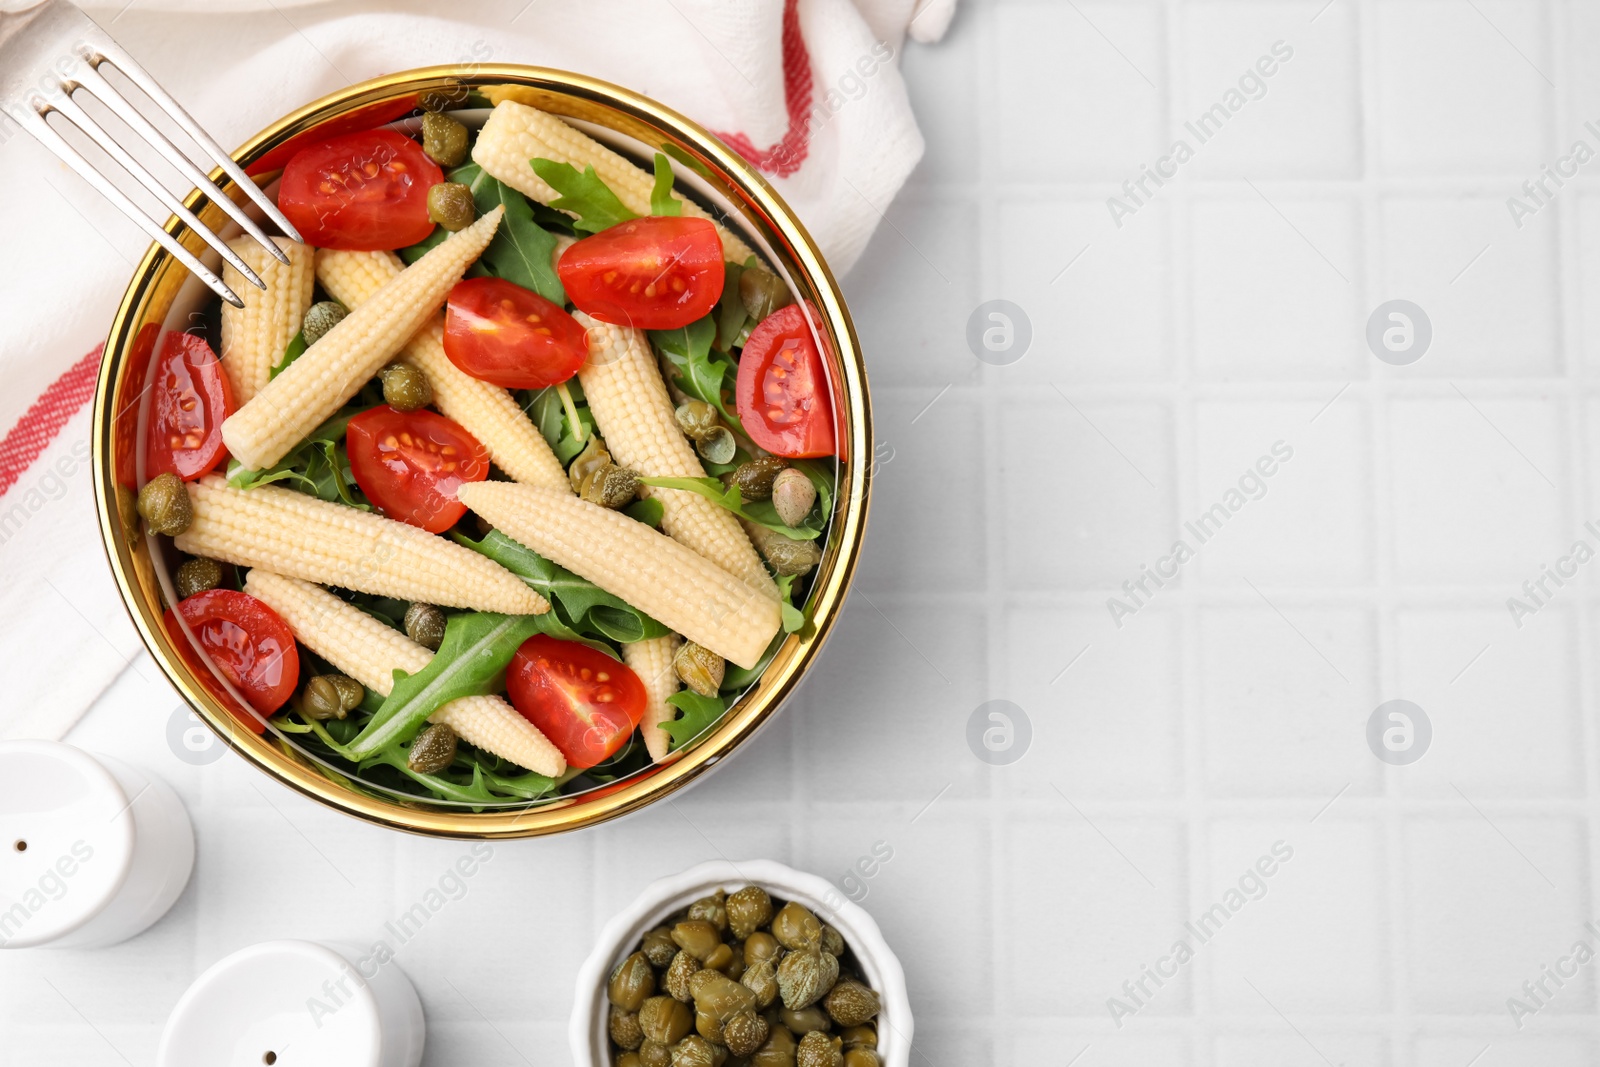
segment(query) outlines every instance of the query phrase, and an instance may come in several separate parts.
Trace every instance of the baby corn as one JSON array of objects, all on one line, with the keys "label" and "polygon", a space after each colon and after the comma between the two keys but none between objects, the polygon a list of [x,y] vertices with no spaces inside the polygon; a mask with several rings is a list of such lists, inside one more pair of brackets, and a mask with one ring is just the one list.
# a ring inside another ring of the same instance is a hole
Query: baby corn
[{"label": "baby corn", "polygon": [[[437,314],[400,349],[401,356],[424,373],[432,386],[435,405],[441,413],[461,424],[484,446],[493,462],[515,480],[558,488],[568,487],[568,477],[546,440],[507,391],[464,373],[450,361],[443,348],[443,318]],[[393,252],[323,250],[317,255],[316,276],[332,297],[353,309],[365,303],[405,268]]]},{"label": "baby corn", "polygon": [[455,234],[382,287],[222,423],[222,438],[231,455],[249,468],[259,470],[272,466],[344,403],[429,320],[446,299],[450,290],[491,240],[505,210],[498,206],[471,226]]},{"label": "baby corn", "polygon": [[221,319],[222,352],[219,358],[230,381],[235,403],[241,406],[251,400],[269,380],[270,373],[298,331],[313,294],[313,248],[280,236],[274,239],[291,261],[287,266],[272,256],[253,239],[242,238],[229,242],[229,247],[267,283],[265,292],[248,283],[234,267],[224,264],[224,282],[244,299],[243,309],[224,302]]},{"label": "baby corn", "polygon": [[[688,440],[677,425],[661,371],[641,330],[602,323],[580,312],[574,317],[587,328],[589,355],[578,373],[585,397],[606,444],[617,462],[647,477],[705,477],[705,472]],[[647,494],[660,500],[663,507],[662,529],[671,537],[776,600],[777,587],[734,515],[701,495],[683,490],[647,488]]]},{"label": "baby corn", "polygon": [[[529,160],[543,158],[572,165],[580,171],[591,165],[627,209],[642,217],[650,215],[654,176],[555,116],[508,99],[496,105],[480,133],[471,157],[490,175],[548,206],[561,195],[536,175]],[[674,192],[673,196],[683,204],[683,214],[712,220],[723,242],[725,260],[742,264],[754,254],[748,245],[697,205]]]},{"label": "baby corn", "polygon": [[244,490],[229,487],[220,475],[210,475],[188,486],[194,518],[188,529],[174,540],[180,551],[313,582],[378,595],[453,607],[514,614],[540,614],[550,609],[547,601],[516,576],[484,556],[412,525],[268,484]]},{"label": "baby corn", "polygon": [[628,516],[551,489],[506,482],[482,482],[461,485],[457,497],[489,523],[532,550],[587,579],[679,633],[740,666],[752,669],[782,624],[779,603],[689,549]]},{"label": "baby corn", "polygon": [[678,709],[665,701],[680,688],[672,658],[683,641],[677,634],[622,645],[623,659],[643,683],[648,696],[646,710],[640,725],[641,733],[653,761],[660,762],[668,753],[671,738],[660,726],[676,717]]},{"label": "baby corn", "polygon": [[[248,573],[243,589],[272,608],[292,630],[298,640],[342,672],[386,698],[393,689],[396,669],[412,675],[427,666],[433,655],[428,649],[317,585],[255,568]],[[565,758],[539,730],[500,697],[484,695],[459,698],[440,707],[428,721],[449,725],[463,740],[530,770],[553,777],[565,772]]]}]

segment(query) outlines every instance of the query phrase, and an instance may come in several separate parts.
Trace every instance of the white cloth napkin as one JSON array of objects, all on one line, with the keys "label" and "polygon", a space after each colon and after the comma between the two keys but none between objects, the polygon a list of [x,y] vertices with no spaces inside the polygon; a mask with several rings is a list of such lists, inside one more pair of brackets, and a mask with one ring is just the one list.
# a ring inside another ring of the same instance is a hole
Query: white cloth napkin
[{"label": "white cloth napkin", "polygon": [[[530,63],[583,71],[642,92],[709,126],[757,163],[799,213],[839,274],[849,270],[924,149],[897,65],[906,40],[937,41],[954,14],[955,0],[512,0],[504,5],[439,5],[413,0],[373,12],[365,2],[314,4],[296,0],[118,0],[112,6],[89,9],[223,144],[237,144],[277,116],[318,96],[375,75],[438,63]],[[96,524],[88,465],[88,396],[95,360],[83,357],[102,337],[146,239],[29,137],[0,129],[0,194],[8,254],[1,258],[0,427],[13,427],[0,444],[0,671],[10,696],[0,707],[0,737],[61,737],[141,649],[105,563]]]}]

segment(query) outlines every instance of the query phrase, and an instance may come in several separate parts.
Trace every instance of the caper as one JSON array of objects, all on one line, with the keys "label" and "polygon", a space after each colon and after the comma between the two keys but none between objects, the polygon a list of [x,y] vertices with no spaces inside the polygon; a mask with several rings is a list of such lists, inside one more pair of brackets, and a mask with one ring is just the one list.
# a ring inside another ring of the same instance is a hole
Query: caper
[{"label": "caper", "polygon": [[855,1048],[845,1051],[843,1057],[843,1067],[881,1067],[881,1060],[874,1050],[867,1048]]},{"label": "caper", "polygon": [[792,901],[785,904],[772,921],[771,932],[778,942],[787,949],[798,949],[818,940],[821,935],[822,924],[807,908],[797,902]]},{"label": "caper", "polygon": [[670,1067],[671,1061],[671,1055],[670,1048],[665,1044],[647,1039],[641,1045],[639,1051],[640,1060],[642,1067]]},{"label": "caper", "polygon": [[746,268],[741,274],[739,281],[739,296],[750,317],[759,323],[777,310],[793,302],[793,297],[786,283],[774,273],[758,268]]},{"label": "caper", "polygon": [[822,929],[821,944],[823,951],[836,956],[843,956],[845,946],[843,938],[839,931],[825,924]]},{"label": "caper", "polygon": [[222,583],[222,564],[214,559],[203,557],[194,557],[179,565],[174,577],[175,588],[179,599],[184,599],[197,593],[216,588]]},{"label": "caper", "polygon": [[148,482],[138,493],[137,509],[149,532],[154,534],[176,536],[186,531],[193,521],[193,508],[185,486],[175,473],[165,472]]},{"label": "caper", "polygon": [[750,1067],[795,1067],[796,1062],[797,1042],[792,1032],[783,1025],[770,1026],[768,1039],[752,1058]]},{"label": "caper", "polygon": [[425,374],[417,368],[405,362],[395,362],[385,366],[379,373],[382,382],[384,402],[397,411],[406,412],[418,410],[432,403],[433,393],[431,385]]},{"label": "caper", "polygon": [[734,958],[734,950],[728,944],[720,944],[703,962],[703,966],[707,969],[724,972],[732,965]]},{"label": "caper", "polygon": [[613,1004],[625,1011],[634,1012],[655,992],[655,977],[650,962],[643,952],[635,952],[622,961],[612,973],[608,985],[608,997]]},{"label": "caper", "polygon": [[678,951],[678,947],[672,939],[669,928],[659,927],[646,933],[642,940],[640,949],[655,967],[664,968],[668,966]]},{"label": "caper", "polygon": [[431,651],[437,651],[442,643],[447,624],[447,617],[441,609],[433,605],[421,602],[412,602],[405,612],[403,626],[409,638]]},{"label": "caper", "polygon": [[462,123],[448,116],[431,111],[423,116],[422,123],[423,151],[444,169],[460,165],[466,157],[468,144],[468,130]]},{"label": "caper", "polygon": [[742,499],[748,502],[765,500],[771,497],[775,480],[780,472],[787,468],[787,460],[771,455],[757,457],[739,465],[730,476],[731,483],[739,488]]},{"label": "caper", "polygon": [[796,539],[762,525],[747,522],[742,524],[762,555],[779,576],[804,575],[817,565],[821,558],[821,551],[814,540]]},{"label": "caper", "polygon": [[689,983],[693,975],[701,969],[700,961],[687,951],[680,950],[675,955],[668,967],[664,979],[665,987],[674,999],[685,1003],[692,999]]},{"label": "caper", "polygon": [[350,677],[340,674],[330,674],[326,676],[338,691],[341,705],[346,712],[357,709],[364,701],[366,696],[366,689],[361,683]]},{"label": "caper", "polygon": [[695,1029],[698,1034],[714,1044],[720,1044],[724,1042],[723,1023],[717,1016],[704,1012],[696,1012],[695,1019]]},{"label": "caper", "polygon": [[[730,928],[735,936],[745,940],[745,961],[751,964],[755,959],[768,958],[776,953],[777,944],[770,934],[758,933],[759,928],[770,922],[773,912],[770,895],[758,886],[750,885],[738,890],[727,898],[726,911]],[[752,956],[752,939],[761,939]]]},{"label": "caper", "polygon": [[568,468],[569,480],[575,492],[583,499],[611,509],[624,507],[635,499],[639,484],[637,473],[613,463],[604,443],[598,436],[593,436]]},{"label": "caper", "polygon": [[696,1010],[709,1013],[721,1020],[725,1020],[740,1012],[753,1010],[756,1006],[756,997],[748,988],[713,970],[706,969],[697,973],[690,983]]},{"label": "caper", "polygon": [[697,399],[688,399],[675,409],[675,419],[680,429],[690,438],[698,442],[714,432],[719,426],[717,409],[710,403]]},{"label": "caper", "polygon": [[115,493],[118,520],[125,540],[131,545],[139,538],[140,518],[136,495],[131,488],[118,483]]},{"label": "caper", "polygon": [[474,199],[470,187],[464,184],[451,182],[440,182],[431,187],[427,195],[427,212],[429,219],[451,232],[457,232],[472,224],[476,216]]},{"label": "caper", "polygon": [[804,1033],[812,1031],[827,1031],[832,1029],[831,1020],[819,1005],[798,1010],[782,1009],[779,1016],[784,1025],[796,1033]]},{"label": "caper", "polygon": [[728,918],[726,910],[727,893],[720,889],[713,894],[699,899],[692,903],[687,910],[687,919],[710,922],[720,934],[728,929]]},{"label": "caper", "polygon": [[306,683],[301,702],[302,711],[308,718],[323,721],[331,719],[345,719],[347,712],[338,688],[329,675],[319,675],[311,677]]},{"label": "caper", "polygon": [[819,939],[787,953],[779,963],[776,974],[780,995],[786,1008],[793,1010],[803,1009],[817,1002],[836,982],[839,972],[838,958],[821,950],[819,929]]},{"label": "caper", "polygon": [[458,745],[458,736],[453,728],[443,723],[434,723],[424,728],[413,741],[407,760],[410,769],[420,774],[436,774],[448,768],[455,761]]},{"label": "caper", "polygon": [[738,1056],[748,1056],[756,1052],[766,1042],[769,1032],[769,1027],[765,1019],[751,1011],[744,1011],[735,1015],[723,1024],[723,1042],[732,1054]]},{"label": "caper", "polygon": [[726,945],[730,951],[731,959],[726,965],[718,969],[735,981],[739,981],[746,967],[744,960],[742,943],[733,942]]},{"label": "caper", "polygon": [[810,1031],[800,1040],[796,1054],[796,1067],[842,1067],[843,1059],[840,1039],[818,1031]]},{"label": "caper", "polygon": [[686,1004],[669,996],[651,996],[642,1003],[637,1014],[643,1034],[648,1041],[670,1046],[690,1032],[694,1019]]},{"label": "caper", "polygon": [[615,1059],[614,1067],[643,1067],[643,1059],[637,1051],[627,1051]]},{"label": "caper", "polygon": [[[720,688],[725,674],[725,662],[722,657],[692,641],[685,641],[674,654],[673,667],[679,679],[692,691],[702,696],[714,697]],[[720,929],[726,929],[728,924],[727,913],[722,910]]]},{"label": "caper", "polygon": [[859,1025],[845,1028],[841,1034],[845,1049],[860,1048],[875,1049],[877,1044],[877,1036],[875,1028],[870,1025]]},{"label": "caper", "polygon": [[787,468],[778,473],[772,485],[771,500],[780,520],[788,527],[798,527],[810,513],[817,497],[815,486],[803,472],[794,468]]},{"label": "caper", "polygon": [[706,435],[695,442],[697,451],[702,458],[713,464],[726,464],[733,459],[737,451],[737,442],[730,430],[722,426],[717,426]]},{"label": "caper", "polygon": [[712,1044],[698,1034],[689,1034],[672,1047],[672,1067],[715,1067],[715,1055]]},{"label": "caper", "polygon": [[675,925],[672,929],[671,936],[676,944],[702,963],[721,945],[719,932],[714,924],[706,920],[688,919]]},{"label": "caper", "polygon": [[846,979],[836,982],[827,994],[824,1003],[825,1010],[841,1028],[861,1025],[877,1015],[881,1008],[881,1000],[876,992],[864,984],[853,979]]},{"label": "caper", "polygon": [[610,1014],[608,1028],[612,1041],[621,1048],[628,1050],[637,1049],[644,1040],[644,1035],[636,1012],[629,1012],[613,1005]]},{"label": "caper", "polygon": [[778,994],[776,975],[777,960],[770,958],[765,958],[748,965],[740,979],[741,983],[755,994],[758,1006],[765,1008],[773,1004]]},{"label": "caper", "polygon": [[348,309],[341,303],[329,300],[313,304],[306,312],[302,319],[301,332],[304,342],[308,347],[318,341],[345,318],[348,314]]}]

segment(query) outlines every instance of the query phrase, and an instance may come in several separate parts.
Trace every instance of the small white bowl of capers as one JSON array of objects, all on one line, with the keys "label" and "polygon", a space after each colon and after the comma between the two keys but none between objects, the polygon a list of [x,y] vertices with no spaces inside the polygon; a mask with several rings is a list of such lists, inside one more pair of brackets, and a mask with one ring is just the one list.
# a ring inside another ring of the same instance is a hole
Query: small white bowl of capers
[{"label": "small white bowl of capers", "polygon": [[579,972],[569,1038],[578,1067],[722,1067],[727,1063],[764,1067],[908,1067],[913,1027],[902,967],[871,916],[825,880],[769,860],[709,862],[655,882],[604,927],[594,950]]}]

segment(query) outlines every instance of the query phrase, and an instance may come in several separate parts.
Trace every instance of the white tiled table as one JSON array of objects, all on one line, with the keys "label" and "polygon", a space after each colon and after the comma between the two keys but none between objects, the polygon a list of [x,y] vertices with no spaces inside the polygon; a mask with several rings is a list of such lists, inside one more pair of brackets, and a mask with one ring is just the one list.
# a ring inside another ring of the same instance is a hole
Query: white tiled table
[{"label": "white tiled table", "polygon": [[[1600,164],[1590,165],[1518,231],[1504,201],[1561,154],[1600,113],[1600,5],[1559,0],[1149,0],[968,2],[945,45],[905,56],[930,152],[847,286],[871,366],[881,462],[862,577],[820,667],[769,734],[700,789],[618,825],[568,839],[508,844],[398,957],[425,1000],[431,1064],[564,1063],[570,978],[600,923],[650,879],[710,857],[771,856],[839,880],[879,841],[893,849],[864,898],[907,964],[923,1064],[1543,1066],[1597,1062],[1596,963],[1585,966],[1519,1031],[1505,1003],[1581,938],[1596,909],[1593,835],[1600,785],[1594,726],[1595,563],[1517,629],[1504,602],[1567,550],[1599,505]],[[135,942],[98,954],[32,954],[0,960],[0,1064],[149,1064],[166,1012],[197,971],[238,946],[286,935],[370,941],[444,872],[464,846],[389,835],[318,809],[226,757],[200,768],[176,760],[163,737],[175,698],[142,658],[72,736],[160,770],[190,803],[201,840],[195,883],[166,921]],[[1119,230],[1104,203],[1280,39],[1295,51],[1248,104]],[[1294,454],[1148,604],[1116,625],[1105,604],[1281,440]],[[1434,326],[1433,349],[1408,368],[1380,364],[1363,341],[1368,313],[1396,296],[1421,304]],[[963,341],[969,313],[993,297],[1025,308],[1035,334],[1030,352],[1010,367],[981,365]],[[1416,701],[1434,724],[1432,750],[1412,766],[1386,767],[1366,747],[1366,721],[1382,700]],[[967,748],[967,718],[989,699],[1013,700],[1031,719],[1032,746],[1020,763],[990,767]],[[1186,935],[1196,953],[1119,1029],[1106,1003]],[[1184,932],[1279,843],[1293,852],[1211,938]]]}]

